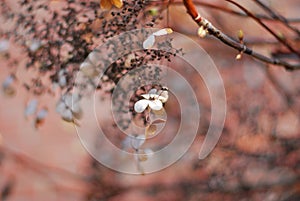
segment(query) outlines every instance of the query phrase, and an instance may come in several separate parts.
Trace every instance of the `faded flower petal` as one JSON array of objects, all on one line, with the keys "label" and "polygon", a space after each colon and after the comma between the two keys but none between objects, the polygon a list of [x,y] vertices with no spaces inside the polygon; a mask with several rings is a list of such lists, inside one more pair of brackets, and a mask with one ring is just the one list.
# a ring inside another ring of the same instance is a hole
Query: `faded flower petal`
[{"label": "faded flower petal", "polygon": [[74,120],[73,114],[71,110],[66,109],[65,111],[61,113],[61,115],[62,119],[68,122],[73,122]]},{"label": "faded flower petal", "polygon": [[145,148],[147,149],[144,149],[144,153],[148,156],[148,158],[152,156],[154,153],[155,152],[151,149],[149,148]]},{"label": "faded flower petal", "polygon": [[150,99],[158,99],[159,97],[159,95],[155,94],[142,94],[141,96],[144,98],[149,100]]},{"label": "faded flower petal", "polygon": [[132,148],[137,149],[139,149],[145,142],[145,136],[143,135],[139,135],[134,137],[131,139],[131,144]]},{"label": "faded flower petal", "polygon": [[81,98],[80,94],[76,93],[73,93],[72,96],[73,102],[79,102]]},{"label": "faded flower petal", "polygon": [[135,59],[135,54],[132,53],[128,55],[125,61],[124,66],[126,67],[130,67],[132,62],[131,61]]},{"label": "faded flower petal", "polygon": [[74,94],[69,93],[64,95],[63,95],[61,99],[57,104],[56,107],[56,111],[61,115],[62,119],[68,122],[74,122],[74,118],[79,119],[81,118],[82,114],[82,110],[79,103],[81,97],[80,96],[78,93],[72,93]]},{"label": "faded flower petal", "polygon": [[68,107],[72,108],[74,105],[79,104],[80,99],[80,95],[77,93],[72,93],[74,94],[68,93],[70,94],[66,94],[62,96],[62,99]]},{"label": "faded flower petal", "polygon": [[41,41],[36,39],[31,40],[33,41],[27,41],[26,44],[29,49],[31,52],[35,52],[40,49],[40,48],[42,45]]},{"label": "faded flower petal", "polygon": [[144,99],[137,101],[134,106],[134,110],[138,113],[142,113],[148,106],[151,102],[151,101]]},{"label": "faded flower petal", "polygon": [[149,101],[149,107],[153,110],[161,110],[163,107],[162,102],[159,100],[152,100],[154,101]]},{"label": "faded flower petal", "polygon": [[111,0],[112,3],[115,7],[120,8],[123,6],[123,1],[121,0]]},{"label": "faded flower petal", "polygon": [[78,103],[74,105],[73,104],[72,111],[73,115],[76,119],[80,119],[81,118],[83,113],[81,108],[79,104]]},{"label": "faded flower petal", "polygon": [[168,91],[163,90],[165,91],[160,90],[158,93],[159,95],[158,99],[163,103],[167,102],[169,96],[168,95]]},{"label": "faded flower petal", "polygon": [[153,33],[154,36],[160,36],[170,34],[174,31],[170,28],[165,28],[163,29],[162,29],[158,31]]},{"label": "faded flower petal", "polygon": [[2,84],[2,87],[5,88],[9,87],[14,81],[14,79],[15,81],[14,76],[10,75],[7,77],[6,78]]},{"label": "faded flower petal", "polygon": [[148,94],[157,94],[157,89],[153,88],[150,90],[149,90]]},{"label": "faded flower petal", "polygon": [[198,29],[198,35],[202,38],[204,38],[205,37],[207,33],[206,29],[202,26],[201,25]]},{"label": "faded flower petal", "polygon": [[35,113],[37,108],[38,102],[36,99],[34,99],[30,101],[25,109],[25,117],[29,117],[28,116],[33,114]]},{"label": "faded flower petal", "polygon": [[46,117],[48,113],[48,110],[45,108],[42,109],[37,113],[35,121],[35,128],[37,128],[41,125],[42,125],[45,120]]},{"label": "faded flower petal", "polygon": [[146,137],[151,136],[155,134],[157,130],[157,126],[152,124],[150,124],[150,125],[146,127],[145,133]]},{"label": "faded flower petal", "polygon": [[8,40],[7,39],[3,39],[1,40],[0,41],[0,53],[5,52],[7,52],[9,48],[10,44]]},{"label": "faded flower petal", "polygon": [[144,49],[148,49],[152,48],[155,42],[155,36],[151,34],[143,43],[143,47]]},{"label": "faded flower petal", "polygon": [[153,150],[152,150],[148,148],[147,149],[141,150],[138,152],[138,160],[141,161],[146,161],[152,156],[153,156],[154,153]]},{"label": "faded flower petal", "polygon": [[164,123],[167,121],[164,119],[156,119],[150,124],[157,124]]},{"label": "faded flower petal", "polygon": [[112,5],[111,1],[109,0],[101,0],[100,3],[101,10],[102,9],[109,9],[107,10],[111,9]]},{"label": "faded flower petal", "polygon": [[4,93],[9,96],[13,96],[14,95],[16,91],[14,87],[13,86],[13,82],[15,81],[15,77],[13,75],[9,75],[4,81],[2,84],[2,88]]},{"label": "faded flower petal", "polygon": [[89,62],[86,61],[84,62],[80,65],[80,71],[86,76],[90,78],[92,78],[98,75],[99,74],[95,66]]},{"label": "faded flower petal", "polygon": [[100,7],[103,9],[110,9],[112,8],[112,4],[113,5],[118,8],[121,8],[123,5],[123,1],[121,0],[101,0],[100,3]]},{"label": "faded flower petal", "polygon": [[47,116],[48,112],[49,111],[45,108],[44,108],[40,110],[37,114],[36,118],[39,119],[43,119]]},{"label": "faded flower petal", "polygon": [[60,100],[57,104],[56,107],[56,112],[60,113],[64,112],[64,111],[66,108],[66,106],[64,102]]}]

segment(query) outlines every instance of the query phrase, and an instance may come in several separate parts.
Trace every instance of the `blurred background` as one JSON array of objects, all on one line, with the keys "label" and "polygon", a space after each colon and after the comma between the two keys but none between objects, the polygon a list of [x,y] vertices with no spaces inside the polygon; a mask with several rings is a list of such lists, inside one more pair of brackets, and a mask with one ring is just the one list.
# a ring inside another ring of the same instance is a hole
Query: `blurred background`
[{"label": "blurred background", "polygon": [[[138,22],[128,21],[128,26],[135,23],[146,24],[149,17],[144,14],[159,10],[162,19],[152,13],[149,18],[158,20],[154,27],[170,27],[175,31],[186,35],[201,45],[214,61],[224,81],[227,99],[227,115],[222,135],[214,151],[204,160],[198,160],[198,153],[209,124],[210,114],[210,100],[204,85],[190,74],[190,79],[201,84],[194,90],[203,95],[199,97],[203,112],[198,135],[188,152],[177,162],[164,170],[148,175],[130,175],[118,173],[103,166],[93,159],[81,144],[73,123],[63,121],[60,114],[55,111],[62,92],[67,91],[69,82],[76,67],[68,67],[68,62],[78,67],[92,49],[99,44],[100,39],[88,40],[97,34],[97,30],[113,28],[102,26],[104,19],[114,19],[114,16],[104,13],[104,17],[94,18],[90,17],[91,13],[101,12],[99,1],[66,1],[62,0],[40,1],[39,5],[45,6],[52,12],[62,13],[67,9],[75,9],[67,15],[76,21],[62,21],[61,25],[56,23],[56,18],[49,18],[39,10],[36,1],[1,0],[0,23],[0,80],[2,87],[0,98],[0,200],[18,201],[25,200],[120,200],[124,201],[129,200],[220,200],[295,201],[300,200],[300,126],[299,122],[300,102],[300,71],[287,71],[283,67],[266,64],[243,54],[241,59],[235,60],[238,52],[211,37],[201,38],[197,35],[197,26],[187,13],[181,1],[174,1],[170,4],[166,1],[153,2],[139,10],[140,14]],[[226,10],[241,12],[227,2],[220,0],[208,1],[212,5],[216,5],[217,9],[210,6],[197,4],[200,13],[226,34],[236,38],[239,30],[243,30],[245,43],[260,53],[297,62],[298,58],[291,54],[269,33],[252,19],[223,11]],[[62,45],[69,39],[62,37],[61,49],[65,49],[59,59],[48,57],[56,62],[53,69],[41,72],[39,64],[30,61],[42,58],[41,66],[49,67],[44,56],[49,49],[51,56],[56,50],[51,46],[44,45],[43,40],[35,40],[45,27],[38,25],[44,23],[45,19],[48,23],[54,21],[53,27],[47,26],[50,30],[55,26],[72,27],[63,29],[71,32],[92,23],[97,28],[89,30],[92,36],[83,33],[81,39],[87,43],[74,44],[75,49],[79,45],[87,49],[81,52]],[[296,0],[279,1],[273,0],[264,0],[263,3],[287,19],[292,19],[290,25],[300,30],[300,2]],[[266,24],[290,43],[299,51],[299,41],[300,35],[292,31],[276,20],[264,20]],[[267,15],[265,11],[253,1],[241,2],[244,7],[254,13]],[[27,32],[26,22],[30,20],[32,14],[39,16],[33,19],[35,29]],[[66,84],[57,78],[61,69],[72,69],[66,73]],[[97,98],[109,100],[110,96],[100,91]],[[79,58],[71,60],[65,52],[71,52]],[[107,125],[106,129],[113,133],[115,128],[112,123]],[[41,47],[47,49],[44,54],[36,53]],[[182,64],[174,60],[174,68]],[[113,31],[100,34],[117,34]],[[23,21],[18,19],[22,18],[21,11],[25,17]],[[113,12],[119,11],[113,7]]]}]

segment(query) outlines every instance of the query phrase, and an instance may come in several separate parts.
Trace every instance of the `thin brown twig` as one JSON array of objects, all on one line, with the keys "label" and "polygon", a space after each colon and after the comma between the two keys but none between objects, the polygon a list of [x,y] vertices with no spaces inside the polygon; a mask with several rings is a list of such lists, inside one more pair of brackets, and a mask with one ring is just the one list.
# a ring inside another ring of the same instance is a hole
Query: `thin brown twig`
[{"label": "thin brown twig", "polygon": [[254,51],[245,45],[231,38],[215,27],[206,19],[201,16],[198,12],[192,0],[183,0],[183,4],[185,5],[187,12],[198,25],[200,27],[202,26],[208,33],[224,43],[225,44],[239,51],[249,55],[261,61],[275,65],[282,66],[289,70],[299,70],[300,68],[300,63],[296,64],[289,63],[275,58],[271,58]]},{"label": "thin brown twig", "polygon": [[[204,2],[201,2],[195,1],[194,4],[197,5],[209,8],[214,9],[227,13],[234,15],[236,15],[242,17],[249,17],[248,15],[242,12],[236,11],[229,8],[213,4]],[[275,19],[266,15],[262,14],[255,14],[256,17],[262,20],[271,21],[278,21],[278,19]],[[285,18],[287,23],[300,23],[300,18]],[[179,1],[175,1],[171,3],[174,5],[182,5],[182,1],[181,0]]]},{"label": "thin brown twig", "polygon": [[279,21],[288,28],[297,34],[300,35],[300,31],[296,28],[290,25],[288,21],[285,17],[281,15],[276,13],[276,12],[271,9],[261,1],[259,0],[252,0],[267,12],[270,14],[272,18]]},{"label": "thin brown twig", "polygon": [[258,23],[272,35],[287,48],[292,52],[296,54],[300,57],[300,53],[296,50],[283,38],[279,36],[270,28],[264,23],[259,19],[254,16],[256,15],[253,14],[248,10],[247,9],[236,2],[231,0],[224,0],[236,6],[243,11],[250,17],[252,18]]}]

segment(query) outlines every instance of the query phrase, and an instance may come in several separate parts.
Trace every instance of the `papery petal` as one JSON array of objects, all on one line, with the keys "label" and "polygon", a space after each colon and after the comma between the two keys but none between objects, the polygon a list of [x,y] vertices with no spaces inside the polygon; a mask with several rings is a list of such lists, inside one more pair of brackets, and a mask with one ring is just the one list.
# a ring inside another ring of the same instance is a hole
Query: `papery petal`
[{"label": "papery petal", "polygon": [[8,51],[10,44],[8,40],[7,39],[3,39],[1,40],[0,41],[0,53]]},{"label": "papery petal", "polygon": [[39,111],[37,114],[36,118],[40,120],[44,119],[47,115],[48,114],[48,110],[45,108],[44,108],[40,110]]},{"label": "papery petal", "polygon": [[162,116],[166,114],[164,109],[163,108],[159,110],[153,110],[152,112],[157,116]]},{"label": "papery petal", "polygon": [[16,89],[12,86],[8,86],[4,88],[3,86],[3,91],[5,95],[10,96],[14,96],[16,93]]},{"label": "papery petal", "polygon": [[145,99],[149,100],[150,98],[150,94],[142,94],[141,97],[143,97]]},{"label": "papery petal", "polygon": [[2,86],[4,88],[6,88],[10,86],[14,81],[15,80],[13,76],[11,75],[7,76],[9,77],[5,77],[7,78],[3,81]]},{"label": "papery petal", "polygon": [[60,100],[56,105],[56,112],[60,113],[61,115],[62,111],[63,113],[65,109],[66,111],[66,107],[67,107],[65,103],[64,104],[63,100]]},{"label": "papery petal", "polygon": [[154,153],[155,152],[151,149],[149,148],[145,148],[147,149],[144,149],[144,153],[149,157],[151,157]]},{"label": "papery petal", "polygon": [[201,26],[198,28],[198,35],[202,38],[204,38],[206,36],[207,32],[204,28],[205,27]]},{"label": "papery petal", "polygon": [[155,36],[151,34],[143,43],[143,47],[144,49],[148,49],[152,48],[155,42]]},{"label": "papery petal", "polygon": [[42,45],[41,41],[34,39],[36,40],[31,41],[29,46],[29,50],[32,52],[36,52]]},{"label": "papery petal", "polygon": [[131,144],[132,136],[127,136],[121,143],[122,149],[126,149],[131,148]]},{"label": "papery petal", "polygon": [[154,125],[155,124],[165,123],[167,121],[164,119],[156,119],[150,123]]},{"label": "papery petal", "polygon": [[30,101],[27,106],[25,110],[25,115],[26,117],[35,113],[37,108],[38,102],[36,99],[34,99]]},{"label": "papery petal", "polygon": [[37,128],[43,124],[48,113],[48,110],[45,108],[44,108],[40,110],[39,111],[36,116],[35,121],[35,128]]},{"label": "papery petal", "polygon": [[168,91],[161,91],[158,93],[159,95],[158,101],[159,100],[163,103],[167,102],[168,98],[169,98],[168,93]]},{"label": "papery petal", "polygon": [[144,99],[137,101],[134,106],[134,108],[135,112],[140,113],[142,113],[148,106],[151,102],[151,101]]},{"label": "papery petal", "polygon": [[66,95],[65,93],[62,97],[62,102],[64,102],[66,106],[70,107],[72,104],[72,95],[68,93]]},{"label": "papery petal", "polygon": [[73,105],[72,109],[73,115],[76,119],[80,119],[81,118],[83,113],[81,108],[79,104],[78,103],[74,105]]},{"label": "papery petal", "polygon": [[111,0],[112,3],[115,7],[120,8],[123,6],[123,1],[121,0]]},{"label": "papery petal", "polygon": [[61,76],[60,75],[59,80],[58,82],[61,87],[62,87],[66,86],[67,82],[66,76]]},{"label": "papery petal", "polygon": [[137,149],[139,149],[145,142],[145,136],[143,135],[139,135],[137,136],[132,138],[131,143],[132,148]]},{"label": "papery petal", "polygon": [[68,93],[64,95],[63,95],[62,99],[63,99],[65,103],[68,107],[72,108],[73,105],[77,104],[80,99],[80,95],[77,93]]},{"label": "papery petal", "polygon": [[99,73],[97,71],[96,67],[92,64],[89,62],[83,62],[80,66],[80,71],[86,76],[90,78],[92,78],[98,75]]},{"label": "papery petal", "polygon": [[160,96],[158,100],[159,100],[163,103],[166,103],[168,99],[169,98],[163,97]]},{"label": "papery petal", "polygon": [[160,36],[170,34],[174,31],[170,28],[165,28],[163,29],[162,29],[153,33],[154,36]]},{"label": "papery petal", "polygon": [[109,9],[107,10],[111,9],[112,5],[111,1],[109,0],[101,0],[100,3],[101,10],[102,9]]},{"label": "papery petal", "polygon": [[124,66],[126,67],[130,67],[132,62],[130,61],[133,61],[135,58],[135,54],[132,53],[128,55],[125,61]]},{"label": "papery petal", "polygon": [[147,148],[147,149],[142,150],[139,152],[138,153],[139,159],[138,157],[139,161],[147,161],[149,157],[150,159],[151,155],[152,157],[154,153],[151,149]]},{"label": "papery petal", "polygon": [[152,94],[149,93],[147,94],[142,94],[141,96],[144,98],[149,100],[150,99],[158,99],[159,97],[159,95],[151,93]]},{"label": "papery petal", "polygon": [[76,93],[73,93],[72,95],[72,99],[73,103],[78,103],[76,102],[80,101],[81,97],[80,94]]},{"label": "papery petal", "polygon": [[73,114],[71,110],[68,109],[66,110],[62,113],[61,114],[62,119],[68,122],[73,122],[74,120]]},{"label": "papery petal", "polygon": [[9,75],[4,81],[2,84],[2,88],[4,93],[7,95],[11,96],[15,94],[16,91],[14,87],[12,86],[14,81],[15,81],[15,77],[13,75]]},{"label": "papery petal", "polygon": [[148,94],[157,94],[157,89],[153,88],[154,89],[149,90]]},{"label": "papery petal", "polygon": [[162,102],[159,100],[154,100],[149,102],[149,107],[153,110],[161,110],[163,107]]},{"label": "papery petal", "polygon": [[17,90],[13,87],[13,83],[16,79],[14,75],[10,75],[6,77],[2,84],[2,89],[5,94],[6,95],[11,96],[15,95],[16,91]]},{"label": "papery petal", "polygon": [[152,124],[148,126],[147,125],[145,132],[146,137],[151,136],[155,134],[157,130],[157,126]]}]

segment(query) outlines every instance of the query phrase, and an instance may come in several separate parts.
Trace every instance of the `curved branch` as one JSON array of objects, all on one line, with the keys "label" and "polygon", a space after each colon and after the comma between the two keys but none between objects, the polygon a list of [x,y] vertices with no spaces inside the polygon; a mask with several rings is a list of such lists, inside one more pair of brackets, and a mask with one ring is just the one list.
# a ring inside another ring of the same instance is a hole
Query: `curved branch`
[{"label": "curved branch", "polygon": [[231,38],[215,27],[206,19],[201,16],[198,12],[192,0],[183,0],[183,3],[186,8],[187,12],[198,25],[199,27],[203,27],[208,33],[224,43],[225,44],[239,51],[249,55],[261,61],[275,65],[284,66],[286,69],[291,70],[296,70],[300,69],[300,63],[296,64],[289,63],[275,58],[271,58],[254,51],[245,45]]},{"label": "curved branch", "polygon": [[300,57],[300,53],[291,46],[286,40],[279,36],[271,29],[259,19],[255,17],[252,13],[245,8],[239,4],[231,0],[224,0],[236,6],[243,11],[250,17],[252,18],[258,23],[271,34],[282,44],[292,52],[296,54]]},{"label": "curved branch", "polygon": [[259,0],[252,0],[268,13],[270,14],[272,18],[278,21],[279,21],[285,26],[300,36],[300,31],[296,28],[290,25],[287,19],[281,15],[276,13],[276,12],[271,9],[261,1]]},{"label": "curved branch", "polygon": [[[249,17],[248,15],[243,12],[236,11],[232,9],[225,7],[209,3],[205,2],[201,2],[195,1],[194,4],[198,6],[201,6],[213,9],[218,10],[222,12],[227,13],[234,15],[236,15],[242,17]],[[269,21],[277,21],[280,19],[275,19],[266,15],[262,14],[255,14],[256,17],[262,20]],[[286,22],[289,23],[300,23],[300,18],[285,18]],[[175,5],[182,5],[183,3],[181,0],[179,1],[174,1],[170,4]]]}]

